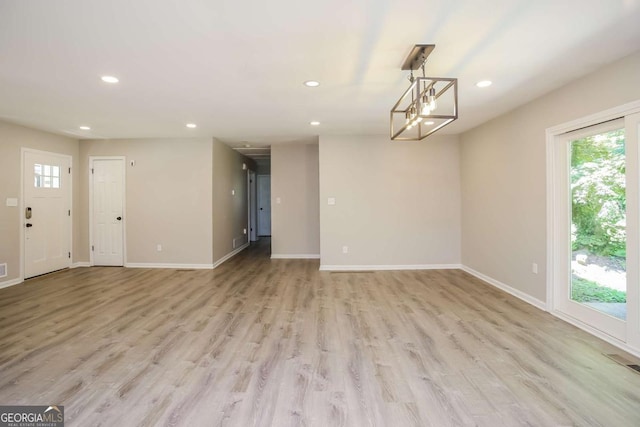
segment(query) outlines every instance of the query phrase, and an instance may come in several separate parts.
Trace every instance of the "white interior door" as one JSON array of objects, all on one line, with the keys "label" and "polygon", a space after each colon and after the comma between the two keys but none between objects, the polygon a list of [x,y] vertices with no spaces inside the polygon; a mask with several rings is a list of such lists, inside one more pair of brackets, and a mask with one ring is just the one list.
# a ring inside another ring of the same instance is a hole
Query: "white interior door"
[{"label": "white interior door", "polygon": [[24,277],[28,278],[69,267],[71,262],[71,157],[65,155],[24,149],[23,154],[23,211],[22,215],[24,227]]},{"label": "white interior door", "polygon": [[92,265],[113,266],[124,266],[124,158],[91,158],[91,185],[92,191],[91,195],[92,213]]},{"label": "white interior door", "polygon": [[258,210],[258,226],[257,228],[258,236],[271,236],[271,202],[270,175],[257,175],[257,188]]}]

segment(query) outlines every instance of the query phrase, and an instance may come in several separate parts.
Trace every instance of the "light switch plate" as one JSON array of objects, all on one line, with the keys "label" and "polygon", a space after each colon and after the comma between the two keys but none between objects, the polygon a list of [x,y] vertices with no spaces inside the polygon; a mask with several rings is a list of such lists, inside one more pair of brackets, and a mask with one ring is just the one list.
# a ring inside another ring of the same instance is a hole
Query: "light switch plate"
[{"label": "light switch plate", "polygon": [[281,199],[282,198],[278,197],[276,199],[276,204],[281,204]]},{"label": "light switch plate", "polygon": [[336,203],[336,199],[333,197],[329,197],[328,200],[328,205],[335,205]]},{"label": "light switch plate", "polygon": [[6,206],[13,207],[17,207],[18,205],[18,199],[16,198],[7,198],[6,201]]}]

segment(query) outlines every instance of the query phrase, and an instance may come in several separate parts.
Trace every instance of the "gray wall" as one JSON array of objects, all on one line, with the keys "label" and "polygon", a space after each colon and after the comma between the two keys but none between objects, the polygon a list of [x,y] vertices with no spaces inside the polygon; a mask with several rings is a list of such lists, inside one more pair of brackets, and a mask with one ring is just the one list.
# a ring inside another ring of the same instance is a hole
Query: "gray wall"
[{"label": "gray wall", "polygon": [[[82,236],[80,250],[83,261],[89,261],[89,156],[126,156],[126,233],[127,263],[170,264],[175,263],[208,265],[212,263],[212,208],[211,204],[212,186],[212,144],[209,138],[194,139],[142,139],[86,140],[80,142],[82,206],[81,225]],[[156,250],[156,244],[162,244],[162,252]],[[135,167],[128,163],[135,159]]]},{"label": "gray wall", "polygon": [[[311,144],[281,144],[272,146],[271,155],[272,172],[271,176],[272,256],[277,257],[301,256],[319,257],[320,253],[319,183],[319,160],[318,143]],[[276,203],[279,197],[280,203]]]},{"label": "gray wall", "polygon": [[[0,280],[0,287],[5,283],[19,279],[21,266],[20,255],[20,232],[22,217],[20,210],[21,184],[21,147],[53,152],[72,156],[73,167],[72,182],[73,190],[72,194],[73,202],[72,220],[73,238],[72,262],[76,262],[80,259],[77,255],[81,240],[78,223],[75,219],[78,214],[80,203],[78,163],[78,140],[32,129],[0,121],[0,263],[7,263],[8,276]],[[19,202],[19,207],[6,207],[6,198],[17,198]]]},{"label": "gray wall", "polygon": [[[640,99],[640,53],[636,53],[476,128],[461,135],[462,229],[462,263],[468,267],[542,301],[546,300],[546,173],[545,130],[550,127],[633,101]],[[532,265],[535,261],[539,267],[539,274],[532,274]]]},{"label": "gray wall", "polygon": [[[213,259],[214,263],[248,242],[248,233],[244,234],[244,229],[248,229],[248,203],[247,180],[247,170],[255,167],[254,162],[218,140],[213,139],[212,162],[213,166],[212,189],[212,218],[213,239],[212,243]],[[247,165],[247,169],[243,171],[243,163]],[[235,238],[236,247],[232,246]]]},{"label": "gray wall", "polygon": [[[378,266],[414,266],[455,265],[460,263],[460,175],[458,138],[454,136],[433,136],[421,142],[391,142],[388,137],[374,137],[332,136],[320,138],[320,203],[321,265],[325,267],[357,265]],[[336,203],[333,207],[327,204],[329,197],[336,197]],[[348,246],[349,254],[342,254],[342,246]]]}]

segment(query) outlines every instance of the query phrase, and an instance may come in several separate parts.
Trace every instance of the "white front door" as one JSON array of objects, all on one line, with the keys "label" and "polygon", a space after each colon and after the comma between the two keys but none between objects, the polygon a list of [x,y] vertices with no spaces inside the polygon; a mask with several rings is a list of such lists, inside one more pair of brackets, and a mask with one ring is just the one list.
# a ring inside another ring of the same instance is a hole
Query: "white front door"
[{"label": "white front door", "polygon": [[124,219],[124,158],[92,158],[90,162],[91,174],[91,186],[92,190],[91,197],[92,233],[92,265],[113,266],[124,266],[124,247],[123,243]]},{"label": "white front door", "polygon": [[257,188],[258,210],[258,227],[257,225],[258,236],[271,236],[271,203],[270,180],[270,175],[257,175]]},{"label": "white front door", "polygon": [[24,228],[24,277],[28,278],[69,267],[71,263],[71,157],[59,154],[23,149],[23,193],[24,197],[22,217]]}]

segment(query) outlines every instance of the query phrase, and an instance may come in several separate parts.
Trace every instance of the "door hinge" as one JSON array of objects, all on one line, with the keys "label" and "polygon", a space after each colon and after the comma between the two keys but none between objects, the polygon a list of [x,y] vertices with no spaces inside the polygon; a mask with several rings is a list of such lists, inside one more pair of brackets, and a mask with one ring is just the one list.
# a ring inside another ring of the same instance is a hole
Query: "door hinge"
[{"label": "door hinge", "polygon": [[68,257],[70,260],[71,256],[71,254],[69,251],[68,253]]},{"label": "door hinge", "polygon": [[68,173],[71,174],[71,167],[68,168]]},{"label": "door hinge", "polygon": [[68,210],[68,216],[71,216],[70,210]]},{"label": "door hinge", "polygon": [[91,173],[94,174],[94,168],[91,168]]},{"label": "door hinge", "polygon": [[93,251],[94,251],[94,247],[92,244],[91,249]]}]

